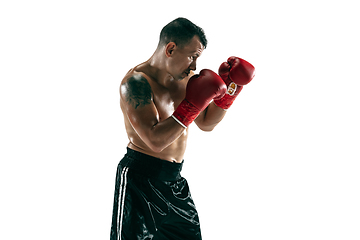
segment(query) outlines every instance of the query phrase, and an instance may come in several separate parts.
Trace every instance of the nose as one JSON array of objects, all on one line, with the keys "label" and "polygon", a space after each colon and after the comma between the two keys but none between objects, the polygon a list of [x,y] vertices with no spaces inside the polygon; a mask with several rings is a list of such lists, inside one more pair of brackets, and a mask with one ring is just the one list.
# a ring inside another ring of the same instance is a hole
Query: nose
[{"label": "nose", "polygon": [[195,60],[190,64],[189,68],[190,70],[195,71],[196,69],[196,60]]}]

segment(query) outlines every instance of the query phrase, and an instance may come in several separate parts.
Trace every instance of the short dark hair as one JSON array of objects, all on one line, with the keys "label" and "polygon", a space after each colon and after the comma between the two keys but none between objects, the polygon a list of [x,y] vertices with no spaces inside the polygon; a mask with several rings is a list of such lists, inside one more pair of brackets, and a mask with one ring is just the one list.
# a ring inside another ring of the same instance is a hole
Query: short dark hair
[{"label": "short dark hair", "polygon": [[207,40],[203,29],[199,27],[187,19],[185,18],[177,18],[171,22],[166,25],[162,30],[160,34],[159,47],[168,44],[169,42],[173,42],[180,47],[184,47],[185,45],[189,43],[194,36],[198,36],[205,49],[207,45]]}]

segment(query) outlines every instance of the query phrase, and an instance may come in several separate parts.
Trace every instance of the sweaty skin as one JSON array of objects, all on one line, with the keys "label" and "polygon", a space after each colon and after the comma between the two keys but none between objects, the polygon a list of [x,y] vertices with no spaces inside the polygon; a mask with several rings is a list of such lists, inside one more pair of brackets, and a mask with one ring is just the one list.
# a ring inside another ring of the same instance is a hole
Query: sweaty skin
[{"label": "sweaty skin", "polygon": [[[174,84],[173,89],[179,89],[176,91],[172,91],[163,87],[140,70],[143,65],[139,65],[129,72],[130,78],[137,77],[136,81],[140,81],[137,87],[135,83],[130,87],[141,88],[140,85],[147,86],[138,94],[144,94],[141,96],[128,96],[132,93],[124,94],[124,98],[121,98],[120,105],[124,115],[125,126],[129,140],[128,148],[162,159],[172,161],[181,162],[185,151],[188,133],[188,129],[185,129],[178,124],[174,126],[178,128],[180,136],[160,152],[157,152],[150,148],[144,141],[139,134],[142,131],[134,129],[134,125],[140,128],[151,128],[151,125],[146,126],[142,125],[141,120],[151,122],[155,125],[160,122],[166,119],[171,122],[171,116],[173,112],[183,99],[185,95],[185,88],[182,83],[187,81],[189,79],[184,80],[178,84]],[[143,109],[149,107],[153,108],[149,112]],[[142,110],[144,110],[144,115],[136,113]],[[127,80],[127,85],[134,80]]]},{"label": "sweaty skin", "polygon": [[[120,86],[120,104],[124,117],[125,128],[129,139],[128,147],[134,150],[168,161],[182,162],[186,147],[188,134],[188,130],[175,121],[171,116],[174,111],[184,98],[186,86],[189,79],[193,74],[196,69],[196,61],[204,49],[204,48],[196,35],[187,46],[179,48],[176,44],[171,42],[165,46],[157,49],[152,57],[147,61],[135,67],[128,72],[123,79]],[[224,110],[211,103],[198,117],[195,122],[199,128],[205,131],[211,131],[221,120],[225,114]]]}]

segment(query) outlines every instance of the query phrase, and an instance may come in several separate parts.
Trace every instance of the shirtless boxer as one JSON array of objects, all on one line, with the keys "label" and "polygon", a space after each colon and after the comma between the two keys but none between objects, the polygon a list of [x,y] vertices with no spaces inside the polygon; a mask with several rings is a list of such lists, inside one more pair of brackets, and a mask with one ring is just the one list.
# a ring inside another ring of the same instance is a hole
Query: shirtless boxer
[{"label": "shirtless boxer", "polygon": [[188,126],[194,121],[199,128],[205,131],[211,131],[223,118],[226,112],[244,85],[251,81],[254,70],[252,65],[241,59],[233,57],[221,65],[219,71],[220,76],[208,69],[201,70],[198,75],[194,75],[197,60],[201,55],[207,44],[206,38],[202,29],[186,19],[178,18],[171,22],[162,29],[158,46],[152,57],[147,61],[135,67],[128,72],[122,81],[120,87],[120,104],[124,117],[125,127],[130,141],[127,148],[127,153],[118,165],[116,181],[112,224],[111,231],[111,239],[136,240],[134,239],[173,240],[184,240],[201,239],[199,220],[186,180],[180,175],[188,134]]}]

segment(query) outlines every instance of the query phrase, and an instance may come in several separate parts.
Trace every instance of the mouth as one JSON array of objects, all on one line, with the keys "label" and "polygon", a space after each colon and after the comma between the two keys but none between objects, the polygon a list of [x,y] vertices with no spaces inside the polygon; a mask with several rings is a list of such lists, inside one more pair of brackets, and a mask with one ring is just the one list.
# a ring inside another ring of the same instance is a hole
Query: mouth
[{"label": "mouth", "polygon": [[191,71],[190,70],[188,71],[184,71],[180,76],[181,79],[183,79],[189,76]]}]

